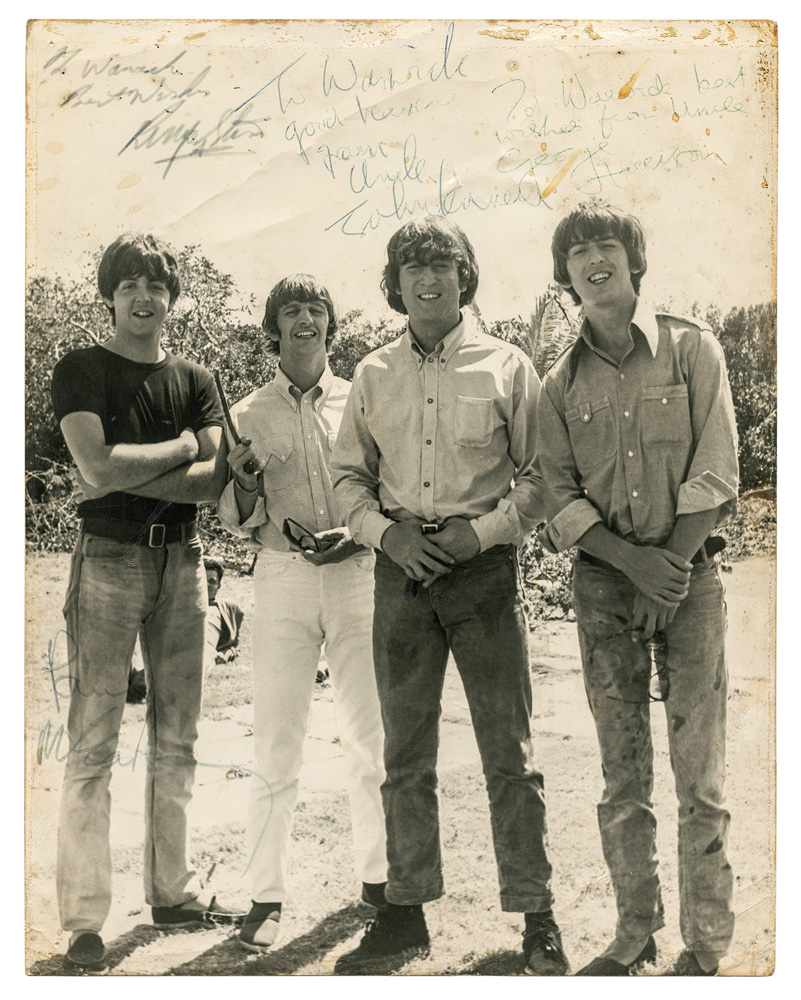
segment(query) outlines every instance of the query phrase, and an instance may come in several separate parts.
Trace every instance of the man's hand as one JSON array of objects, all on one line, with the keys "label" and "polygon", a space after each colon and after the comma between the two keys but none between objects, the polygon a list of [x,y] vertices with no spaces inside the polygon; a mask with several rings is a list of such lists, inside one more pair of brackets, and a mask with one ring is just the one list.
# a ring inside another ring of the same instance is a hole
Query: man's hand
[{"label": "man's hand", "polygon": [[647,546],[630,546],[627,556],[627,564],[624,571],[644,597],[662,608],[673,608],[687,596],[692,565],[688,560],[668,550]]},{"label": "man's hand", "polygon": [[[251,439],[242,438],[240,443],[228,452],[227,460],[241,486],[248,491],[255,490],[258,486],[263,494],[259,474],[266,463],[258,459],[251,449]],[[253,464],[248,467],[256,470],[252,473],[244,471],[244,467],[249,462]]]},{"label": "man's hand", "polygon": [[341,562],[365,547],[354,542],[347,527],[326,530],[315,533],[314,537],[321,541],[330,539],[334,543],[320,552],[308,549],[302,549],[303,558],[317,566]]},{"label": "man's hand", "polygon": [[385,530],[381,539],[381,547],[385,554],[401,567],[412,580],[429,583],[438,577],[450,572],[450,566],[456,562],[455,558],[436,544],[434,540],[439,535],[424,535],[421,530],[421,525],[425,522],[415,518],[394,523]]},{"label": "man's hand", "polygon": [[453,557],[456,563],[463,563],[469,560],[480,552],[480,542],[469,520],[462,517],[451,517],[446,520],[438,532],[428,537],[443,551]]},{"label": "man's hand", "polygon": [[646,641],[652,637],[654,633],[664,631],[665,627],[672,622],[679,605],[678,603],[668,606],[656,603],[638,591],[635,597],[632,626],[635,630],[640,629],[642,634],[642,638]]},{"label": "man's hand", "polygon": [[98,499],[115,491],[110,487],[97,487],[92,485],[85,480],[76,466],[70,469],[69,475],[73,485],[73,495],[79,504],[85,501]]}]

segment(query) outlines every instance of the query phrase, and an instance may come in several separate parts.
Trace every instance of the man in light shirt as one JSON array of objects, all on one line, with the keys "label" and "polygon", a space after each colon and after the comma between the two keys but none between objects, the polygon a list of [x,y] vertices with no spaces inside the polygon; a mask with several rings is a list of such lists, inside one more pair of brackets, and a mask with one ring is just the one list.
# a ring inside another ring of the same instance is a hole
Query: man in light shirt
[{"label": "man in light shirt", "polygon": [[332,462],[335,494],[355,540],[376,549],[374,658],[386,738],[384,799],[389,867],[386,905],[355,950],[340,957],[334,972],[348,974],[386,973],[412,953],[427,951],[430,942],[422,905],[443,895],[436,772],[441,695],[449,651],[453,653],[468,699],[487,784],[503,911],[526,913],[523,949],[529,975],[565,975],[568,965],[552,913],[551,868],[546,854],[543,780],[533,763],[530,722],[532,708],[526,624],[519,596],[516,548],[542,517],[540,486],[534,471],[535,411],[539,382],[530,360],[518,348],[476,331],[472,317],[459,311],[474,300],[479,275],[473,248],[460,228],[444,220],[428,218],[406,224],[389,241],[382,286],[391,307],[409,318],[401,338],[367,356],[358,367]]},{"label": "man in light shirt", "polygon": [[330,294],[310,275],[298,274],[278,282],[268,297],[262,325],[267,335],[267,352],[281,357],[273,380],[232,407],[232,417],[242,439],[227,455],[234,475],[220,498],[219,517],[227,529],[261,547],[255,572],[253,638],[255,763],[248,821],[252,906],[238,938],[246,950],[261,952],[275,946],[287,892],[286,869],[309,706],[312,700],[321,647],[325,644],[342,746],[346,748],[356,869],[363,901],[377,907],[384,905],[386,850],[381,796],[383,736],[371,653],[373,553],[350,538],[332,489],[329,462],[351,385],[331,373],[326,354],[338,324]]},{"label": "man in light shirt", "polygon": [[709,534],[734,509],[738,491],[737,434],[723,351],[705,323],[650,311],[638,294],[646,270],[645,233],[637,218],[602,203],[583,202],[557,225],[552,244],[555,276],[586,314],[578,338],[545,375],[538,410],[539,456],[548,507],[548,539],[557,551],[579,546],[573,569],[573,592],[587,694],[598,734],[605,786],[598,813],[604,855],[615,890],[618,913],[616,936],[608,948],[577,975],[627,976],[657,956],[653,933],[665,925],[655,850],[656,824],[652,808],[653,770],[649,701],[664,700],[679,809],[679,878],[681,929],[686,948],[675,963],[674,975],[713,975],[733,936],[732,873],[725,851],[730,816],[724,805],[727,679],[724,647],[726,611],[715,555],[723,541]]}]

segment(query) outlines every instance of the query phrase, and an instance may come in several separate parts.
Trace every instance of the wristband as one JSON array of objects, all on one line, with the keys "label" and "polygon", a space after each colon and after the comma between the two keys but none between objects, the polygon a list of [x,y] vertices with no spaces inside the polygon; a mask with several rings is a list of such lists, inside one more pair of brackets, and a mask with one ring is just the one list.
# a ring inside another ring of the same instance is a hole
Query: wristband
[{"label": "wristband", "polygon": [[246,495],[256,495],[258,492],[258,484],[254,489],[249,489],[243,486],[237,477],[234,478],[235,486],[238,487],[241,492]]}]

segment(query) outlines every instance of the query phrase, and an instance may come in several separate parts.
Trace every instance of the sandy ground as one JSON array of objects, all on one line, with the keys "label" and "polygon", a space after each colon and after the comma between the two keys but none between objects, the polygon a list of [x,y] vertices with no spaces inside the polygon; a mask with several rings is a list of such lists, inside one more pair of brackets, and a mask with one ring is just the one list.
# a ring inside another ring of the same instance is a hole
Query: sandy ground
[{"label": "sandy ground", "polygon": [[[736,936],[722,974],[741,976],[769,974],[774,964],[775,768],[774,642],[775,568],[766,558],[737,563],[725,579],[729,617],[728,804],[733,816],[728,854],[735,873]],[[604,866],[595,820],[595,804],[601,792],[601,775],[592,721],[584,697],[574,624],[548,622],[531,631],[535,744],[548,798],[550,852],[555,874],[556,910],[574,970],[603,948],[614,926],[614,901]],[[40,556],[29,561],[26,744],[27,787],[28,967],[36,974],[63,974],[60,957],[65,951],[55,900],[55,848],[62,765],[52,756],[37,765],[36,752],[43,726],[60,724],[47,674],[48,648],[60,628],[67,560],[65,556]],[[224,929],[163,935],[152,929],[142,896],[140,863],[145,759],[135,751],[143,734],[144,708],[129,707],[121,734],[120,765],[112,778],[112,840],[116,870],[112,908],[103,932],[116,974],[228,973],[247,960]],[[227,842],[240,861],[249,780],[241,774],[252,762],[253,743],[248,704],[230,710],[223,721],[202,720],[197,754],[200,764],[193,807],[194,845]],[[486,810],[477,752],[464,695],[455,667],[450,663],[444,697],[439,771],[442,791],[446,878],[459,892],[466,874],[447,870],[448,847],[468,828],[460,819],[468,807],[483,823]],[[329,688],[322,688],[309,709],[309,728],[298,810],[348,813],[342,790],[344,774]],[[293,853],[299,900],[316,899],[316,914],[290,917],[285,932],[309,936],[324,912],[338,912],[346,929],[337,936],[357,933],[367,910],[348,902],[348,879],[318,885],[315,867],[324,853],[319,834],[296,822]],[[675,799],[661,705],[653,706],[656,783],[655,798],[667,924],[659,936],[660,951],[675,955],[682,947],[677,913]],[[496,913],[494,870],[488,838],[479,839],[475,880],[487,880],[469,897],[469,905]],[[214,889],[246,904],[249,895],[238,864],[220,864],[213,876]],[[408,970],[411,975],[480,971],[470,956],[449,954],[444,965],[422,963]],[[330,946],[321,938],[314,957],[299,958],[286,970],[300,974],[327,974],[331,966]],[[226,577],[226,595],[248,607],[250,579]],[[432,939],[438,933],[435,906],[447,913],[443,902],[431,905]],[[497,918],[499,949],[511,923]],[[332,858],[345,858],[347,844],[337,844]],[[283,965],[262,973],[282,974]]]}]

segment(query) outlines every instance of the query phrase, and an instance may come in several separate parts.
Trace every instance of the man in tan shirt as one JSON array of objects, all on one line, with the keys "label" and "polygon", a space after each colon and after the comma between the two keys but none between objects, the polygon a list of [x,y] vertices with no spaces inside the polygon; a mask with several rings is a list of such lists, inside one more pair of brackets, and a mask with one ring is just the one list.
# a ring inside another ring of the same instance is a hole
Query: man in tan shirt
[{"label": "man in tan shirt", "polygon": [[675,965],[676,975],[713,975],[733,936],[732,875],[725,848],[730,817],[723,804],[726,728],[725,604],[715,554],[722,542],[709,534],[735,507],[738,485],[737,434],[722,347],[703,323],[649,310],[639,293],[646,266],[644,229],[636,218],[601,203],[583,202],[557,226],[552,243],[555,277],[585,309],[579,337],[546,374],[538,406],[539,460],[547,495],[550,541],[560,551],[579,546],[573,569],[573,589],[586,688],[599,739],[605,788],[598,812],[604,855],[615,890],[618,912],[616,936],[605,952],[576,974],[592,976],[626,976],[657,955],[653,933],[664,925],[655,848],[656,824],[652,808],[653,772],[649,701],[664,700],[679,809],[679,872],[682,934],[687,948]]},{"label": "man in tan shirt", "polygon": [[523,948],[529,975],[564,975],[568,965],[552,914],[551,867],[545,850],[545,807],[542,776],[534,766],[530,726],[531,700],[526,623],[519,598],[516,547],[542,516],[540,485],[534,471],[535,406],[540,383],[528,358],[517,348],[477,331],[471,315],[459,311],[472,302],[479,282],[474,250],[461,229],[445,220],[428,218],[403,226],[389,241],[383,286],[389,304],[410,320],[403,336],[365,358],[358,366],[331,465],[336,495],[355,540],[376,549],[373,650],[385,735],[386,780],[382,788],[387,827],[388,903],[355,950],[340,957],[334,972],[348,974],[387,973],[413,950],[427,950],[430,941],[421,905],[443,895],[437,796],[438,726],[446,662],[451,651],[463,680],[486,778],[503,910],[526,913]]}]

